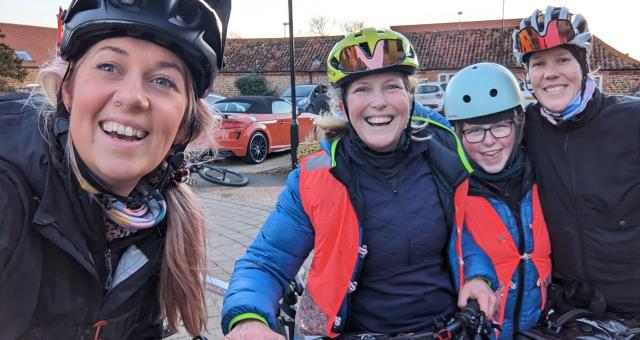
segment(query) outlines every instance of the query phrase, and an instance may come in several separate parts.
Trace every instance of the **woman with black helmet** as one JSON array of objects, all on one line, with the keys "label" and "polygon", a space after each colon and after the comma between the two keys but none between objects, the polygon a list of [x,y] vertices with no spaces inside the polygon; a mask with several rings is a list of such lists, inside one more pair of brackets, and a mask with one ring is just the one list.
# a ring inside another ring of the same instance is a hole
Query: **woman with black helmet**
[{"label": "woman with black helmet", "polygon": [[570,13],[566,7],[550,7],[544,11],[536,10],[530,17],[524,18],[513,34],[514,52],[517,62],[524,67],[528,83],[538,101],[537,105],[530,105],[526,111],[525,143],[534,165],[540,190],[540,196],[552,244],[554,289],[550,291],[550,299],[555,300],[554,311],[562,313],[576,309],[588,310],[595,317],[609,316],[627,320],[640,320],[640,220],[640,143],[638,139],[640,128],[640,99],[629,97],[610,96],[600,92],[589,72],[589,57],[593,48],[593,39],[583,15]]},{"label": "woman with black helmet", "polygon": [[276,314],[279,301],[286,286],[313,249],[313,258],[305,292],[298,306],[295,324],[301,334],[334,337],[343,333],[375,333],[398,334],[431,330],[435,320],[448,318],[455,310],[455,290],[445,254],[453,225],[460,221],[453,204],[466,196],[468,164],[463,155],[456,152],[458,146],[454,131],[434,121],[422,118],[411,119],[415,81],[411,76],[420,67],[413,46],[402,34],[386,29],[365,28],[346,36],[334,46],[327,60],[328,76],[335,89],[341,118],[336,117],[337,110],[316,122],[326,133],[322,151],[302,159],[300,167],[292,172],[275,208],[246,254],[237,262],[225,297],[222,315],[222,327],[227,339],[278,339]]},{"label": "woman with black helmet", "polygon": [[207,94],[222,62],[226,30],[230,12],[230,1],[74,0],[63,16],[64,28],[59,57],[41,71],[39,77],[50,106],[40,96],[0,98],[0,243],[0,338],[5,339],[156,339],[161,337],[163,316],[174,330],[180,321],[191,335],[199,334],[207,324],[203,280],[205,268],[204,219],[201,207],[186,184],[186,146],[206,139],[213,124],[209,110],[201,98]]}]

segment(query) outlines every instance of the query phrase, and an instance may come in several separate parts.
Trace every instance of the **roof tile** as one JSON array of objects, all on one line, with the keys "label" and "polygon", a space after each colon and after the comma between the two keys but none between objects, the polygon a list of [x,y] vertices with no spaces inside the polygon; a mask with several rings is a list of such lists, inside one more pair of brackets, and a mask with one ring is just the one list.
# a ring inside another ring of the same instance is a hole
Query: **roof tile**
[{"label": "roof tile", "polygon": [[23,62],[23,67],[39,67],[52,59],[56,52],[56,28],[43,27],[4,23],[0,23],[0,32],[6,36],[4,38],[0,38],[0,42],[5,44],[15,50],[23,50],[29,53],[33,60],[32,62]]},{"label": "roof tile", "polygon": [[[498,28],[480,28],[457,30],[426,32],[410,32],[405,34],[412,42],[418,54],[422,70],[448,70],[459,69],[473,63],[486,61],[499,63],[512,68],[517,68],[512,52],[511,33],[514,27],[504,29]],[[230,39],[227,43],[225,54],[227,62],[222,72],[239,73],[289,72],[289,38],[262,39]],[[326,71],[326,59],[333,45],[340,40],[342,36],[331,36],[329,37],[301,37],[295,39],[296,71],[302,72],[317,71]],[[592,68],[607,70],[640,69],[640,62],[616,50],[594,36],[594,47],[591,59]],[[320,65],[313,65],[313,59],[320,60]]]}]

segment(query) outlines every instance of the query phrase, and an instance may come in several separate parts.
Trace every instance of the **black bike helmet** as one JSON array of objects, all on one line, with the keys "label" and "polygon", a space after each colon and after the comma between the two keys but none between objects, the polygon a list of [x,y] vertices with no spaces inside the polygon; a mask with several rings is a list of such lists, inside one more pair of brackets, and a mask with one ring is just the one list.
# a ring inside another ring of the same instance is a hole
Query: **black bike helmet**
[{"label": "black bike helmet", "polygon": [[76,60],[90,47],[97,42],[106,38],[121,36],[129,36],[146,40],[168,49],[180,57],[188,67],[195,84],[196,95],[202,98],[207,94],[218,71],[223,65],[223,53],[231,7],[231,0],[74,0],[65,13],[63,19],[64,29],[60,46],[61,57],[66,60]]}]

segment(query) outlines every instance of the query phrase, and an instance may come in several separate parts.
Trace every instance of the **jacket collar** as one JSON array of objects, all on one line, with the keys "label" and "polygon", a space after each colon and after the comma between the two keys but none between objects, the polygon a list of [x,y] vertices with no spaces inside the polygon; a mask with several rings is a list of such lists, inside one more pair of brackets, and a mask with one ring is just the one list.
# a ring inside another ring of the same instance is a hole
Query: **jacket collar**
[{"label": "jacket collar", "polygon": [[45,158],[49,161],[43,165],[40,173],[46,176],[39,204],[34,215],[33,221],[39,232],[78,261],[84,268],[97,278],[98,276],[92,256],[87,243],[87,237],[92,237],[91,244],[106,244],[101,211],[100,207],[92,203],[91,199],[87,193],[80,189],[74,176],[70,171],[67,163],[64,159],[64,144],[68,135],[68,121],[64,119],[54,121],[53,133],[49,141],[53,146],[52,150],[44,150],[44,152],[53,151]]},{"label": "jacket collar", "polygon": [[[553,126],[555,128],[562,131],[568,131],[579,128],[587,124],[597,116],[601,111],[602,102],[604,99],[604,95],[596,88],[590,100],[583,111],[575,116],[569,120],[564,122],[561,124]],[[535,107],[538,115],[543,116],[540,112],[541,108],[541,104],[537,103]]]}]

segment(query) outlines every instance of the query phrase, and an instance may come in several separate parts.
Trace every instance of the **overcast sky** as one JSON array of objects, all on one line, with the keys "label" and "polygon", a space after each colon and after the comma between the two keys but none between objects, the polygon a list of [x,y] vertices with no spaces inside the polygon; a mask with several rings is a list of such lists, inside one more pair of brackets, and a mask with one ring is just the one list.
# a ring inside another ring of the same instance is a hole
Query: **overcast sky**
[{"label": "overcast sky", "polygon": [[[293,0],[294,30],[297,34],[307,33],[308,23],[313,16],[324,16],[337,23],[330,33],[341,34],[339,23],[343,21],[363,21],[368,26],[388,27],[394,25],[450,22],[484,20],[501,18],[504,4],[504,17],[508,19],[528,16],[537,8],[543,9],[549,4],[568,7],[572,12],[581,13],[585,16],[593,33],[618,50],[640,60],[640,1],[636,0],[565,0],[552,2],[537,0],[399,0]],[[287,0],[234,0],[229,31],[244,38],[257,37],[283,37],[285,27],[282,23],[288,21]],[[59,6],[66,8],[71,0],[0,0],[0,22],[56,27],[55,15]],[[458,11],[464,12],[459,16]]]}]

